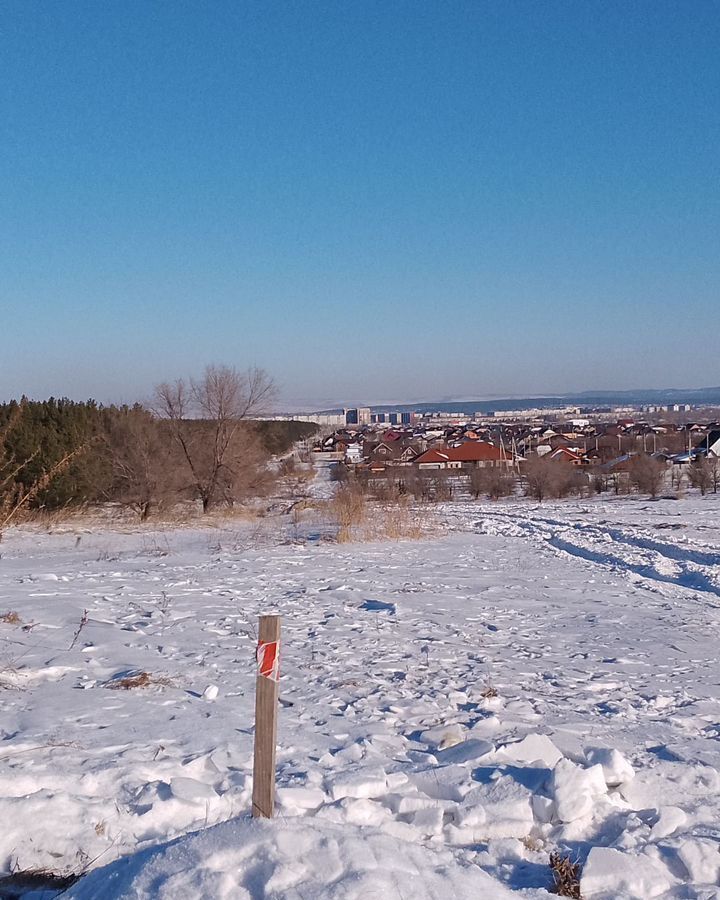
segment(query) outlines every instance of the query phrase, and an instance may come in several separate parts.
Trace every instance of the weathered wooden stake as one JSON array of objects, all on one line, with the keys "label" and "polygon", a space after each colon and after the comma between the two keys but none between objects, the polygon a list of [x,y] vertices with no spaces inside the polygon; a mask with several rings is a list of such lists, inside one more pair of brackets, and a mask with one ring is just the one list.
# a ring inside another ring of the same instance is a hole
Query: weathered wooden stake
[{"label": "weathered wooden stake", "polygon": [[254,765],[252,809],[252,816],[269,818],[273,817],[275,794],[275,771],[278,703],[280,642],[280,615],[260,616],[257,655],[258,666],[256,688]]}]

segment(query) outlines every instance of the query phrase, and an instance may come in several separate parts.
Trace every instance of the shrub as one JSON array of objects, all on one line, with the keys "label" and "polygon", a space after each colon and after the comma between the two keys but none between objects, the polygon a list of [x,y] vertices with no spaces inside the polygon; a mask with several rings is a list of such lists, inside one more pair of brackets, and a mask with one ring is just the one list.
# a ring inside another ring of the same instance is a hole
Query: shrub
[{"label": "shrub", "polygon": [[367,511],[367,500],[364,492],[355,485],[343,485],[338,490],[329,505],[332,514],[338,526],[337,542],[346,542],[352,539],[352,529],[364,521]]},{"label": "shrub", "polygon": [[633,458],[629,467],[629,475],[631,483],[642,493],[648,493],[652,498],[656,497],[662,488],[665,480],[666,466],[664,462],[647,455],[642,454]]},{"label": "shrub", "polygon": [[515,475],[507,470],[495,467],[482,467],[471,470],[470,477],[470,491],[476,499],[483,493],[490,499],[494,500],[511,495],[514,491],[516,482]]}]

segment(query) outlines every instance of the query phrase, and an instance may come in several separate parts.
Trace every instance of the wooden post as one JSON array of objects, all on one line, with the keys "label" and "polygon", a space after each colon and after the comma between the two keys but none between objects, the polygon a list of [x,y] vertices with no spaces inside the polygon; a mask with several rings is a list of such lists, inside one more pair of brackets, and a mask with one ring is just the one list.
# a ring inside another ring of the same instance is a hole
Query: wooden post
[{"label": "wooden post", "polygon": [[256,685],[255,731],[252,816],[271,818],[274,810],[275,788],[275,775],[279,674],[280,636],[280,615],[260,616],[257,655],[258,667]]}]

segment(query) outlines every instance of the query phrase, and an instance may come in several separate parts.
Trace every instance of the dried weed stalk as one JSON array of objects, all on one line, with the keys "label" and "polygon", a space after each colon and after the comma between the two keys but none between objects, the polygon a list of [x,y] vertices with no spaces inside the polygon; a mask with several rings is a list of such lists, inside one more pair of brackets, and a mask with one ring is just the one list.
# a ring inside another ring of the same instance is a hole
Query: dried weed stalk
[{"label": "dried weed stalk", "polygon": [[554,879],[554,892],[560,896],[582,900],[580,889],[581,866],[578,862],[573,863],[569,856],[563,856],[559,853],[553,851],[550,855],[549,865]]},{"label": "dried weed stalk", "polygon": [[156,685],[166,686],[170,684],[169,678],[154,675],[145,671],[142,671],[137,673],[108,681],[104,686],[113,690],[128,690]]}]

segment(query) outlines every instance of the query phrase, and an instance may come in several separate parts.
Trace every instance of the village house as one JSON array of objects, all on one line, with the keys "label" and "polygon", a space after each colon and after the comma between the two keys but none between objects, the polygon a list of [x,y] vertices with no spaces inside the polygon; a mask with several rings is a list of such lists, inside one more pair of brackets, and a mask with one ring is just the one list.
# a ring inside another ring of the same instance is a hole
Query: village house
[{"label": "village house", "polygon": [[363,446],[363,459],[372,471],[383,471],[386,467],[403,466],[410,465],[423,451],[426,447],[425,442],[414,442],[400,438],[391,441],[383,440],[379,442],[366,442]]},{"label": "village house", "polygon": [[453,447],[432,447],[414,461],[420,470],[435,470],[466,469],[488,467],[499,467],[508,468],[513,465],[513,456],[507,451],[487,442],[481,441],[467,441]]},{"label": "village house", "polygon": [[707,435],[696,445],[694,449],[696,454],[701,454],[711,458],[715,457],[720,459],[720,428],[716,428],[708,431]]},{"label": "village house", "polygon": [[569,463],[575,466],[589,465],[589,460],[577,449],[572,449],[568,447],[561,446],[547,454],[547,458],[551,460]]}]

